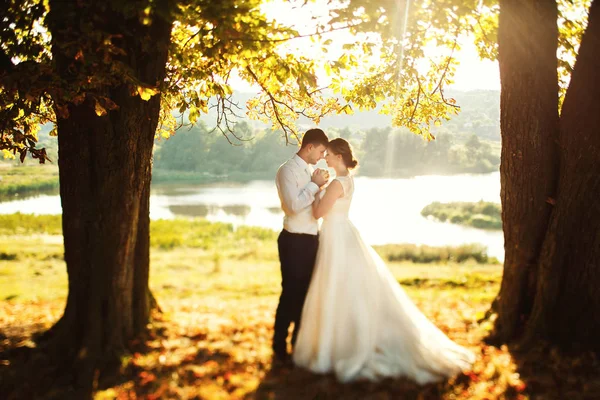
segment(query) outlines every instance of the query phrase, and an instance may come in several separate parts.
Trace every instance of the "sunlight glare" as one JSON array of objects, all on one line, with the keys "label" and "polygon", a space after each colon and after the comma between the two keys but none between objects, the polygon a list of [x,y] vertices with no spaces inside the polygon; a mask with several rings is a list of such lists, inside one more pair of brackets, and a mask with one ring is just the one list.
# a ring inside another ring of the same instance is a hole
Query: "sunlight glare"
[{"label": "sunlight glare", "polygon": [[[357,37],[351,34],[346,30],[338,30],[317,35],[300,37],[281,44],[280,50],[283,54],[290,53],[307,57],[318,61],[320,65],[317,71],[319,86],[327,86],[332,82],[324,68],[325,63],[332,62],[338,59],[348,51],[343,49],[344,44],[373,39],[373,36],[362,35]],[[473,37],[464,36],[459,38],[460,49],[454,52],[454,56],[460,63],[456,71],[454,82],[449,88],[460,90],[498,90],[500,86],[498,62],[488,60],[481,60],[473,43]],[[264,3],[260,8],[268,17],[281,24],[288,25],[298,31],[300,35],[310,35],[315,33],[319,24],[325,24],[329,19],[328,0],[319,0],[305,4],[301,1],[296,0],[292,1],[273,0]],[[449,50],[430,43],[424,47],[425,57],[418,67],[421,72],[426,72],[429,67],[429,59],[437,59],[449,54]],[[258,86],[249,84],[234,76],[230,81],[235,89],[242,92],[257,92],[261,90]],[[402,7],[401,2],[397,2],[396,15],[404,14],[404,23],[397,27],[405,38],[407,23],[406,19],[411,2],[409,0]],[[368,71],[369,65],[363,65],[361,70],[354,72],[349,72],[344,76],[344,80],[349,86],[351,81]],[[379,53],[376,49],[369,59],[369,64],[376,65],[379,61]],[[322,52],[321,43],[329,38],[332,42],[327,52]],[[403,60],[403,45],[398,46],[400,60]]]}]

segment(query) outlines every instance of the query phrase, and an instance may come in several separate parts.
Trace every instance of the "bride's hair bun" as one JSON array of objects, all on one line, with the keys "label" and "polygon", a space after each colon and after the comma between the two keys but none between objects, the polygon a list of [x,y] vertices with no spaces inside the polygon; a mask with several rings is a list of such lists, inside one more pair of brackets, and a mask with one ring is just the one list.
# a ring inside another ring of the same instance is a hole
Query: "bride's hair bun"
[{"label": "bride's hair bun", "polygon": [[337,138],[330,141],[328,145],[328,150],[337,155],[341,155],[343,161],[345,165],[348,169],[353,169],[357,167],[358,161],[354,157],[352,148],[348,142],[344,139],[340,138]]}]

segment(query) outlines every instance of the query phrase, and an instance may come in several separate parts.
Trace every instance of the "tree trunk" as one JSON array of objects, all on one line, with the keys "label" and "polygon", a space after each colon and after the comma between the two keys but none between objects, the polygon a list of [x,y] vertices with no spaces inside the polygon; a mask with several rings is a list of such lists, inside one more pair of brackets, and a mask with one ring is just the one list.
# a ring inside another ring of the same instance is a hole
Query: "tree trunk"
[{"label": "tree trunk", "polygon": [[600,78],[597,73],[600,69],[600,2],[594,1],[590,10],[588,27],[584,35],[563,106],[560,121],[560,170],[556,205],[551,217],[548,232],[541,251],[539,280],[532,316],[528,328],[528,337],[533,340],[539,337],[547,338],[563,347],[570,347],[600,350],[600,248],[600,137]]},{"label": "tree trunk", "polygon": [[[122,82],[108,81],[88,91],[84,102],[76,105],[58,96],[55,102],[68,104],[68,117],[57,119],[58,130],[60,190],[63,213],[63,229],[65,253],[69,282],[69,291],[64,314],[53,330],[50,342],[73,373],[77,390],[87,398],[93,389],[95,375],[117,359],[127,347],[129,341],[144,331],[149,318],[149,201],[152,147],[160,109],[160,95],[153,96],[148,102],[131,95],[131,88]],[[78,2],[50,1],[49,25],[53,36],[52,51],[58,75],[65,80],[72,79],[74,66],[73,55],[78,51],[69,46],[74,37],[90,36],[88,43],[94,44],[93,35],[102,31],[121,33],[119,46],[127,53],[119,58],[142,83],[153,86],[161,83],[164,78],[170,37],[171,21],[156,17],[150,25],[142,25],[137,15],[130,19],[103,2],[86,4]],[[118,109],[100,118],[95,111],[95,96],[106,96],[119,105]]]},{"label": "tree trunk", "polygon": [[[502,84],[501,121],[503,143],[501,173],[503,218],[506,256],[503,281],[497,301],[498,316],[494,338],[502,342],[518,341],[522,344],[532,344],[541,339],[566,349],[600,349],[600,271],[598,267],[600,256],[600,202],[597,198],[600,191],[600,81],[596,73],[600,68],[600,2],[594,1],[590,10],[588,27],[583,39],[558,123],[556,116],[556,3],[544,1],[545,17],[524,25],[519,16],[530,15],[531,8],[512,0],[501,1],[501,11],[499,37],[500,50],[499,54]],[[533,81],[533,86],[524,84]]]},{"label": "tree trunk", "polygon": [[555,0],[538,0],[527,2],[516,0],[501,0],[498,38],[501,87],[501,117],[502,151],[500,168],[502,213],[505,247],[504,273],[497,303],[498,318],[496,322],[495,338],[502,342],[510,340],[521,333],[532,306],[532,295],[536,282],[538,257],[545,233],[551,209],[549,202],[555,190],[557,159],[556,141],[558,136],[558,87],[556,51],[558,43],[557,6]]}]

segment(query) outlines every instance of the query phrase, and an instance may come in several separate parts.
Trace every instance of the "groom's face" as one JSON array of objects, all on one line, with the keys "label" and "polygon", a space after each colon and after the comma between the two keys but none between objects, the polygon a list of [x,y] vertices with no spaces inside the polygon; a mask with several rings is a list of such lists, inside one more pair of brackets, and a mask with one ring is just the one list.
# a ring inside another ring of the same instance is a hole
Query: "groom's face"
[{"label": "groom's face", "polygon": [[321,144],[316,145],[310,144],[308,156],[308,160],[310,164],[316,164],[319,160],[324,159],[326,150],[327,150],[327,147]]}]

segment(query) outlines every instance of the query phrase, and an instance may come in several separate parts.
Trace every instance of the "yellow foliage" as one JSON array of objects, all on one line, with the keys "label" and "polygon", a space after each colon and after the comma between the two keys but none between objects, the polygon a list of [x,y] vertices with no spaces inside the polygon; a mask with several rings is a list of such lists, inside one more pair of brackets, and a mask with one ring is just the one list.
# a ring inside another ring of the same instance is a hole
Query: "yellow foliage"
[{"label": "yellow foliage", "polygon": [[151,97],[159,93],[159,89],[145,86],[137,86],[137,91],[139,95],[142,99],[146,101],[150,100]]}]

